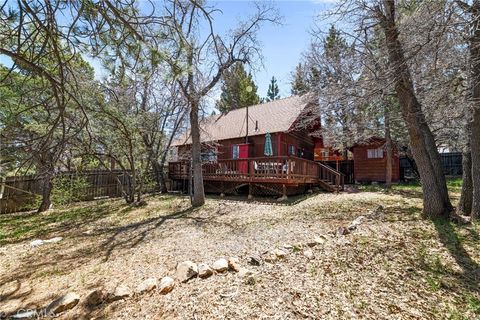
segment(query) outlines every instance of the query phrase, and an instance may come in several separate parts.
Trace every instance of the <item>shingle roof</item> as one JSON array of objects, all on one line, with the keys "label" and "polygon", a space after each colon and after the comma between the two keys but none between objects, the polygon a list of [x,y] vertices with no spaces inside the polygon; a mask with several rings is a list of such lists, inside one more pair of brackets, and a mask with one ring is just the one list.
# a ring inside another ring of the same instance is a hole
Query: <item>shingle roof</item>
[{"label": "shingle roof", "polygon": [[[249,136],[262,135],[266,133],[285,132],[289,130],[294,122],[298,118],[309,102],[308,98],[305,96],[294,96],[248,107],[249,117]],[[202,121],[201,125],[201,142],[215,141],[236,138],[245,136],[246,132],[246,108],[236,109],[224,114],[209,117]],[[189,130],[173,142],[172,146],[177,146],[191,143],[190,134]],[[257,121],[258,125],[257,130],[255,130]]]}]

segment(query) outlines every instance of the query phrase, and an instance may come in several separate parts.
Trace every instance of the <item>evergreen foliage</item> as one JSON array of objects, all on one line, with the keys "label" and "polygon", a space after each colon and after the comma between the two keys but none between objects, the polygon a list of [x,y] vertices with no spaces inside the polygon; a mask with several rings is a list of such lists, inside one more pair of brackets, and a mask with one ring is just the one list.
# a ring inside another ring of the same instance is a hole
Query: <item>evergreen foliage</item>
[{"label": "evergreen foliage", "polygon": [[280,99],[279,90],[276,78],[273,76],[272,76],[267,93],[266,102],[268,102]]},{"label": "evergreen foliage", "polygon": [[219,111],[223,113],[235,109],[241,108],[259,103],[260,99],[257,93],[257,87],[253,81],[251,73],[247,74],[243,63],[238,62],[229,70],[223,75],[222,86],[221,85],[222,92],[220,98],[216,103],[216,106]]}]

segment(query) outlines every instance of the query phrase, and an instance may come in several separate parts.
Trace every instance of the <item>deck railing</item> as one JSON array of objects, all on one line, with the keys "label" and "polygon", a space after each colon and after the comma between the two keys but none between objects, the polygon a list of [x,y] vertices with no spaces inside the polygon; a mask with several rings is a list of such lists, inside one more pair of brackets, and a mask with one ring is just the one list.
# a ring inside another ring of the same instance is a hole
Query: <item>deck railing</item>
[{"label": "deck railing", "polygon": [[320,169],[320,173],[319,176],[320,180],[324,181],[330,184],[335,187],[335,190],[340,190],[344,188],[344,176],[343,174],[327,165],[320,163],[316,163],[318,164]]},{"label": "deck railing", "polygon": [[[223,159],[216,162],[208,162],[203,164],[203,174],[205,179],[229,181],[240,180],[263,181],[277,181],[281,180],[290,183],[316,183],[319,179],[337,188],[337,189],[343,185],[342,174],[332,168],[313,161],[293,156],[281,156],[277,157],[263,157],[240,159]],[[189,173],[189,162],[169,162],[169,176],[173,179],[188,179]]]}]

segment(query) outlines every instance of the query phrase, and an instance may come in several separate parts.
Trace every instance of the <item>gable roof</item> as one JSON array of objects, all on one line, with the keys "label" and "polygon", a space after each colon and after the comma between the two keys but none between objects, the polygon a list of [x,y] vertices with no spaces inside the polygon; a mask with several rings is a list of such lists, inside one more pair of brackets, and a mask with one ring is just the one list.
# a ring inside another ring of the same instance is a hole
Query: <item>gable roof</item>
[{"label": "gable roof", "polygon": [[[294,96],[248,107],[249,119],[248,124],[249,130],[249,136],[262,135],[267,133],[284,132],[289,131],[302,112],[309,103],[308,94],[301,96]],[[246,133],[246,108],[239,108],[226,113],[209,117],[203,120],[200,125],[201,129],[201,141],[204,142],[214,141],[245,137]],[[172,144],[172,146],[177,146],[191,143],[190,132],[188,129],[187,132],[178,137]],[[256,122],[258,125],[256,131]]]}]

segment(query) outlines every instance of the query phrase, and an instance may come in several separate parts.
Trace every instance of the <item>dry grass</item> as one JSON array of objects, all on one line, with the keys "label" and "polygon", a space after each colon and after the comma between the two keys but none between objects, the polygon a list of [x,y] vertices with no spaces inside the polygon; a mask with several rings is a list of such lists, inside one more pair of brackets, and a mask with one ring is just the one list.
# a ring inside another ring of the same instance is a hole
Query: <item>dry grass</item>
[{"label": "dry grass", "polygon": [[[108,319],[434,319],[473,319],[480,317],[479,267],[480,259],[479,226],[458,226],[442,221],[431,222],[420,219],[421,201],[418,197],[418,190],[415,186],[386,192],[380,189],[354,194],[318,194],[287,205],[210,198],[202,209],[191,210],[186,198],[167,196],[149,197],[147,207],[131,209],[118,200],[84,204],[50,212],[41,216],[8,215],[0,218],[1,245],[0,252],[0,290],[3,294],[0,310],[6,312],[22,308],[41,308],[54,298],[69,291],[84,295],[94,287],[111,289],[122,282],[134,288],[140,280],[153,276],[160,277],[172,274],[177,262],[188,260],[211,263],[221,257],[238,256],[242,265],[247,266],[247,258],[287,244],[305,243],[319,235],[329,235],[332,240],[314,247],[315,260],[307,260],[299,250],[291,251],[283,261],[258,267],[248,266],[256,274],[247,280],[232,273],[217,275],[205,280],[196,279],[176,287],[173,292],[165,296],[153,293],[102,306],[88,313],[78,308],[64,314],[62,318],[96,317]],[[339,226],[344,226],[360,215],[368,215],[380,205],[384,208],[352,233],[339,239],[332,232]],[[61,235],[64,241],[35,248],[29,247],[29,240],[36,237],[48,238]]]}]

